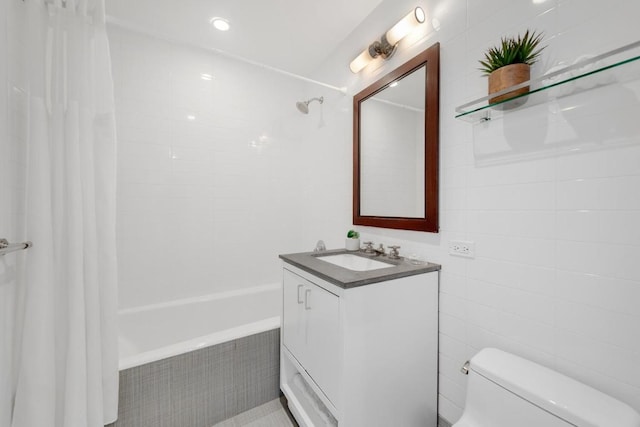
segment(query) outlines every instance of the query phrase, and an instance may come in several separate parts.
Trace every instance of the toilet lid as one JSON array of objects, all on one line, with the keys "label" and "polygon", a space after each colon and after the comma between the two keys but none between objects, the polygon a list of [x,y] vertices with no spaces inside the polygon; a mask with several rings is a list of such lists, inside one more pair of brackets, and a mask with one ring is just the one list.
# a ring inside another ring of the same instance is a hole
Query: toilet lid
[{"label": "toilet lid", "polygon": [[536,363],[497,349],[485,348],[475,355],[470,362],[470,369],[487,378],[521,397],[572,424],[587,427],[607,426],[626,427],[640,427],[640,415],[628,405],[591,387]]}]

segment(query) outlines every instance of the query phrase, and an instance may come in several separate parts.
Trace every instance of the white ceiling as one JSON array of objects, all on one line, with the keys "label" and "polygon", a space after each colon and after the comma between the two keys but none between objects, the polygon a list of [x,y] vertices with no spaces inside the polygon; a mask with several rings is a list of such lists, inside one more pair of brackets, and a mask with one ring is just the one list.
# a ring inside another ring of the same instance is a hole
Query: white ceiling
[{"label": "white ceiling", "polygon": [[[106,0],[106,11],[111,21],[174,40],[186,42],[197,46],[216,49],[254,61],[307,77],[383,0]],[[209,24],[210,18],[215,16],[224,17],[231,22],[231,30],[221,33]]]}]

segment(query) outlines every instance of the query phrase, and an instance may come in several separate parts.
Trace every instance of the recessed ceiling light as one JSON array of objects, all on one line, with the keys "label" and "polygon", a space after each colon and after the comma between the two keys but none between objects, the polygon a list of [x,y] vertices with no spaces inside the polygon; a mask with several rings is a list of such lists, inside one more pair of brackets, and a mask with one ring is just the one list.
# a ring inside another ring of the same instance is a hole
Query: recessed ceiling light
[{"label": "recessed ceiling light", "polygon": [[388,86],[391,88],[395,87],[399,84],[397,83],[399,82],[395,81],[393,82]]},{"label": "recessed ceiling light", "polygon": [[229,21],[223,18],[219,17],[214,17],[212,18],[211,18],[210,22],[214,27],[220,31],[226,31],[230,29],[230,26]]},{"label": "recessed ceiling light", "polygon": [[197,118],[193,115],[187,115],[187,120],[191,121],[195,121],[196,119]]},{"label": "recessed ceiling light", "polygon": [[202,80],[210,81],[213,80],[213,75],[206,73],[201,73],[200,75]]}]

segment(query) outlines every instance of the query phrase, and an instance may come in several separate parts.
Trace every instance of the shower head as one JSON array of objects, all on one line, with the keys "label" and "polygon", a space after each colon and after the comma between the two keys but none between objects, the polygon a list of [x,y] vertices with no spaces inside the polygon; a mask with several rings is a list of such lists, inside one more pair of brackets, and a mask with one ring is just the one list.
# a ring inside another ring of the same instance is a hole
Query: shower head
[{"label": "shower head", "polygon": [[308,114],[309,112],[309,104],[314,101],[318,101],[321,105],[323,102],[323,97],[319,97],[321,98],[312,98],[306,101],[298,101],[296,104],[297,109],[302,113],[304,114]]},{"label": "shower head", "polygon": [[303,101],[298,101],[296,104],[297,109],[302,113],[304,114],[308,114],[309,110],[308,105],[308,101],[302,102]]}]

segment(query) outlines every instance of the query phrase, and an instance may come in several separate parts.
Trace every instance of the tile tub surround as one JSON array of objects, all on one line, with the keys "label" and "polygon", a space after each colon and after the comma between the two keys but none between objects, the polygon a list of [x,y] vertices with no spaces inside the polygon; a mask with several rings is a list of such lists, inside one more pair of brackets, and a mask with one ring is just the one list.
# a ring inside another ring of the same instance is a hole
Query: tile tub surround
[{"label": "tile tub surround", "polygon": [[342,288],[347,289],[356,287],[400,278],[440,270],[440,265],[431,263],[416,265],[409,263],[403,258],[397,260],[382,256],[371,256],[361,252],[359,256],[394,264],[386,268],[377,269],[369,271],[353,271],[318,259],[324,256],[344,254],[354,255],[354,252],[343,249],[336,249],[320,252],[309,252],[290,254],[283,254],[279,256],[283,260]]},{"label": "tile tub surround", "polygon": [[208,427],[277,398],[279,394],[279,328],[155,362],[125,370],[120,373],[119,419],[108,427]]},{"label": "tile tub surround", "polygon": [[[333,122],[347,96],[199,48],[166,41],[108,24],[113,63],[118,137],[118,209],[119,309],[131,308],[279,282],[278,253],[311,250],[321,234],[329,246],[338,247],[345,240],[333,232],[349,228],[351,177],[333,170],[346,170],[350,160],[350,149],[325,128],[318,129],[319,109],[303,116],[295,107],[295,101],[321,95],[326,99],[322,106],[325,123]],[[334,189],[330,192],[317,193],[326,186]],[[202,72],[214,77],[203,81]],[[172,247],[180,250],[167,250],[168,239]],[[345,152],[335,156],[335,149]]]}]

